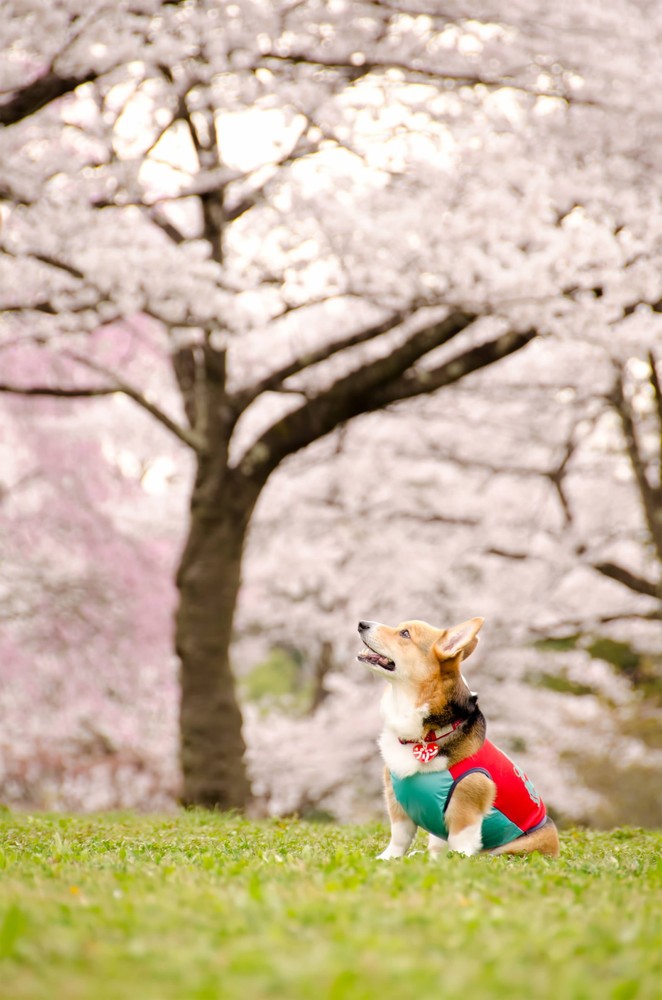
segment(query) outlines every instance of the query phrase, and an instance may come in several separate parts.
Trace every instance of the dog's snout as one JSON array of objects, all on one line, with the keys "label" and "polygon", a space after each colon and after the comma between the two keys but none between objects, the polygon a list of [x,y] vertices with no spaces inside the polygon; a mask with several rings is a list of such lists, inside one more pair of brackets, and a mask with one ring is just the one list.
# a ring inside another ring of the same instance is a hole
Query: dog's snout
[{"label": "dog's snout", "polygon": [[368,630],[370,626],[369,622],[365,621],[360,621],[358,625],[358,629],[360,632]]}]

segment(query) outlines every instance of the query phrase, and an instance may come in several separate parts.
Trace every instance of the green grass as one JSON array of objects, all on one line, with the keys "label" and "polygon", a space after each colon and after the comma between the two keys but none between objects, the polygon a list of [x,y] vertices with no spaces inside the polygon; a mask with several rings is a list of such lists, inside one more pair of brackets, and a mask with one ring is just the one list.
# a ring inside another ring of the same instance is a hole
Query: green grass
[{"label": "green grass", "polygon": [[5,813],[0,819],[0,998],[187,1000],[309,1000],[385,1000],[479,998],[586,1000],[658,1000],[662,990],[662,833],[631,830],[608,833],[564,833],[561,860],[450,856],[434,863],[421,854],[399,862],[382,863],[373,858],[386,839],[383,826],[347,827],[291,821],[253,822],[195,812],[166,818],[125,816],[79,817],[28,816]]}]

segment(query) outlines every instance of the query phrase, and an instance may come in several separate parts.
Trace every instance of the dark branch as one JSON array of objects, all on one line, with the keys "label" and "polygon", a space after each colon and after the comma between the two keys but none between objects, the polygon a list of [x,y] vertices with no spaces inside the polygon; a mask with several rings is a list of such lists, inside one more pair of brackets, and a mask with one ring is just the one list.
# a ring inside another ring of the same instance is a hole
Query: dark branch
[{"label": "dark branch", "polygon": [[403,322],[408,314],[404,312],[391,313],[387,319],[366,327],[351,336],[336,340],[297,358],[246,389],[238,391],[230,401],[236,412],[241,412],[262,393],[280,390],[287,379],[314,365],[319,363],[344,350],[363,344],[392,330]]},{"label": "dark branch", "polygon": [[634,592],[655,598],[659,596],[659,588],[657,584],[642,577],[635,575],[625,568],[610,562],[593,564],[593,568],[605,576],[624,585]]},{"label": "dark branch", "polygon": [[196,434],[182,426],[174,420],[164,411],[133,386],[122,379],[113,371],[83,356],[68,351],[64,353],[75,362],[105,377],[110,378],[118,391],[129,397],[175,435],[178,439],[195,450],[202,450],[202,442]]},{"label": "dark branch", "polygon": [[[656,366],[656,360],[652,352],[649,352],[648,358],[650,367],[650,380],[653,390],[656,409],[658,426],[659,443],[658,456],[658,481],[662,492],[662,388]],[[662,495],[660,501],[662,504]]]},{"label": "dark branch", "polygon": [[407,372],[400,378],[376,389],[371,395],[367,409],[372,410],[419,395],[428,393],[457,382],[466,375],[489,365],[521,349],[537,336],[537,331],[529,330],[519,333],[510,331],[493,340],[467,351],[436,368]]},{"label": "dark branch", "polygon": [[25,387],[8,383],[0,383],[0,392],[31,397],[37,396],[52,397],[63,399],[76,399],[100,397],[120,393],[129,397],[175,435],[181,441],[196,450],[201,449],[201,443],[196,435],[181,426],[131,385],[119,379],[102,367],[74,355],[69,355],[72,359],[84,365],[89,369],[114,378],[114,384],[106,386],[73,388],[40,385]]},{"label": "dark branch", "polygon": [[662,523],[659,493],[649,479],[640,443],[634,414],[625,393],[622,373],[619,368],[613,385],[610,400],[620,419],[624,435],[627,454],[634,474],[649,534],[656,551],[658,559],[662,560]]},{"label": "dark branch", "polygon": [[53,268],[63,271],[78,280],[85,280],[85,275],[78,268],[54,257],[43,253],[33,252],[29,256],[36,260]]},{"label": "dark branch", "polygon": [[634,619],[650,621],[662,620],[662,607],[645,613],[632,611],[600,617],[596,620],[600,623],[609,623],[618,621]]},{"label": "dark branch", "polygon": [[152,223],[156,225],[168,238],[173,243],[178,246],[187,242],[187,239],[176,226],[167,220],[163,215],[158,212],[158,207],[150,206],[144,206],[145,211]]},{"label": "dark branch", "polygon": [[[27,254],[15,253],[3,246],[0,250],[1,254],[14,260],[35,260],[52,268],[63,272],[79,281],[85,280],[85,276],[78,268],[49,254],[34,252]],[[56,315],[57,311],[48,300],[42,300],[29,306],[3,306],[3,311],[7,312],[28,311],[32,310],[41,312],[51,315]]]},{"label": "dark branch", "polygon": [[267,431],[244,459],[248,463],[244,471],[262,476],[267,475],[288,455],[316,440],[354,416],[380,409],[392,403],[435,391],[458,381],[470,373],[493,363],[526,346],[536,335],[535,331],[505,334],[497,339],[470,350],[434,370],[407,372],[418,359],[459,334],[478,318],[472,314],[457,311],[450,314],[445,320],[420,330],[390,356],[378,360],[336,382],[329,390],[309,400],[299,409],[288,415]]},{"label": "dark branch", "polygon": [[421,357],[456,336],[477,318],[472,314],[454,311],[443,320],[427,325],[416,331],[398,348],[385,357],[379,358],[338,379],[331,387],[308,400],[303,406],[287,415],[266,431],[257,443],[241,461],[242,471],[265,479],[285,457],[325,435],[342,423],[362,413],[379,408],[382,404],[371,405],[374,391],[398,378]]},{"label": "dark branch", "polygon": [[487,554],[515,561],[526,561],[530,559],[532,555],[528,552],[514,551],[505,550],[494,546],[485,550]]},{"label": "dark branch", "polygon": [[0,392],[28,396],[47,396],[72,399],[111,395],[123,391],[118,387],[102,387],[68,388],[45,386],[36,386],[24,387],[0,382]]},{"label": "dark branch", "polygon": [[572,434],[566,444],[562,459],[556,468],[549,471],[547,475],[555,490],[559,500],[563,513],[566,527],[569,527],[573,522],[573,516],[571,504],[565,488],[565,479],[567,467],[575,451],[577,446]]},{"label": "dark branch", "polygon": [[466,87],[475,87],[480,86],[493,90],[505,88],[527,94],[535,98],[553,98],[569,103],[596,107],[596,101],[576,97],[565,90],[545,90],[524,85],[507,76],[499,78],[490,77],[477,73],[469,73],[440,71],[432,65],[417,65],[388,58],[367,60],[359,65],[340,60],[326,59],[320,56],[310,56],[304,53],[289,53],[287,56],[272,52],[263,57],[267,65],[271,62],[286,62],[293,65],[301,64],[324,69],[336,70],[344,74],[350,82],[354,82],[375,71],[398,70],[415,80],[440,81],[449,86]]},{"label": "dark branch", "polygon": [[52,70],[46,74],[23,87],[17,91],[7,100],[0,104],[0,125],[11,126],[29,117],[55,100],[72,92],[83,84],[97,79],[98,74],[91,70],[76,76],[61,77]]}]

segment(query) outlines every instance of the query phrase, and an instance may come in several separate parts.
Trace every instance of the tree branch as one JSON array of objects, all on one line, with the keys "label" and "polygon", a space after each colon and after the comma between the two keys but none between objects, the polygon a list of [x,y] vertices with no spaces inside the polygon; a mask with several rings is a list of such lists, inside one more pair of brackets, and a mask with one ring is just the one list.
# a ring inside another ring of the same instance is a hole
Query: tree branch
[{"label": "tree branch", "polygon": [[662,607],[645,613],[633,611],[599,617],[597,621],[602,624],[610,623],[618,621],[633,619],[648,621],[653,621],[662,620]]},{"label": "tree branch", "polygon": [[240,390],[230,398],[230,403],[237,412],[241,412],[264,392],[281,390],[284,382],[289,378],[316,364],[321,362],[342,351],[369,341],[392,330],[407,318],[408,313],[402,311],[391,314],[383,321],[366,327],[352,335],[332,342],[298,357],[244,390]]},{"label": "tree branch", "polygon": [[146,213],[151,222],[159,228],[169,238],[171,242],[178,246],[188,241],[186,235],[185,237],[177,227],[158,212],[158,205],[154,206],[145,206],[141,206]]},{"label": "tree branch", "polygon": [[[95,81],[110,72],[112,66],[100,71],[90,68],[71,74],[60,75],[57,70],[57,62],[62,59],[88,28],[92,25],[96,26],[95,38],[98,34],[98,20],[99,10],[93,5],[89,5],[89,9],[80,13],[71,15],[69,25],[70,33],[58,52],[54,54],[46,71],[30,82],[6,91],[10,96],[0,103],[0,125],[11,126],[24,120],[54,101],[73,92],[81,85]],[[143,12],[140,8],[134,10],[131,4],[125,7],[124,16],[142,16]]]},{"label": "tree branch", "polygon": [[92,370],[112,378],[115,384],[109,386],[74,388],[47,386],[43,385],[24,387],[8,383],[0,383],[0,393],[4,393],[27,396],[43,396],[67,399],[93,398],[121,393],[129,397],[175,435],[181,441],[197,451],[202,450],[203,444],[197,435],[182,427],[131,385],[120,379],[107,369],[83,358],[67,352],[68,356],[73,360]]},{"label": "tree branch", "polygon": [[12,260],[38,260],[40,264],[45,264],[49,267],[53,267],[59,271],[63,271],[78,281],[85,281],[85,275],[76,267],[49,254],[36,252],[25,254],[14,253],[5,247],[0,247],[0,253],[5,257],[11,257]]},{"label": "tree branch", "polygon": [[661,512],[656,489],[649,479],[639,441],[637,429],[631,407],[625,395],[622,372],[619,367],[611,392],[610,400],[620,419],[625,440],[626,449],[638,488],[641,502],[649,534],[656,551],[658,560],[662,561],[662,523]]},{"label": "tree branch", "polygon": [[593,568],[605,576],[624,585],[634,592],[655,598],[659,597],[659,587],[653,582],[632,573],[628,570],[616,564],[609,562],[593,564]]},{"label": "tree branch", "polygon": [[341,377],[329,388],[311,398],[301,407],[291,412],[271,426],[240,460],[239,465],[245,475],[264,480],[285,457],[327,434],[337,426],[355,416],[381,407],[391,383],[400,383],[402,374],[421,357],[465,330],[477,317],[473,314],[455,310],[440,321],[429,323],[415,331],[404,343],[385,357],[381,357]]},{"label": "tree branch", "polygon": [[545,90],[526,86],[506,77],[497,79],[470,72],[464,73],[440,72],[433,66],[414,65],[394,59],[368,59],[359,65],[332,59],[326,59],[320,56],[310,56],[301,52],[282,55],[272,51],[263,56],[263,60],[267,65],[271,62],[286,62],[293,65],[305,65],[344,72],[352,83],[375,71],[399,70],[413,79],[432,81],[442,81],[447,85],[468,86],[472,87],[481,86],[494,90],[504,88],[527,94],[535,98],[546,97],[584,106],[598,106],[598,101],[579,98],[565,91]]},{"label": "tree branch", "polygon": [[[63,271],[76,279],[81,281],[86,279],[84,273],[74,266],[47,254],[36,252],[30,252],[29,257],[42,263],[47,265],[52,268]],[[15,258],[16,256],[3,249],[4,253]]]},{"label": "tree branch", "polygon": [[565,477],[567,467],[576,449],[577,445],[572,433],[567,441],[562,459],[556,468],[549,471],[547,475],[555,490],[564,516],[566,528],[572,525],[573,521],[573,516],[571,504],[565,488]]},{"label": "tree branch", "polygon": [[469,350],[436,368],[408,371],[402,377],[376,389],[371,395],[368,409],[372,410],[419,395],[429,393],[459,381],[466,375],[489,365],[521,349],[537,336],[537,330],[529,330],[521,333],[510,331],[493,340]]},{"label": "tree branch", "polygon": [[662,502],[662,388],[656,366],[656,360],[651,350],[648,355],[650,370],[650,380],[653,390],[657,416],[659,440],[658,459],[658,479],[661,495],[661,504]]},{"label": "tree branch", "polygon": [[89,70],[78,75],[61,77],[52,69],[44,75],[14,92],[10,98],[0,104],[0,125],[11,126],[29,117],[55,100],[67,94],[71,93],[83,84],[94,81],[99,75],[94,71]]},{"label": "tree branch", "polygon": [[339,425],[355,416],[382,408],[387,405],[455,383],[471,372],[493,363],[523,348],[538,334],[532,330],[521,333],[510,332],[492,341],[470,350],[435,369],[416,372],[407,371],[418,359],[459,334],[476,320],[476,315],[454,310],[443,320],[418,330],[408,341],[386,358],[380,358],[340,379],[324,392],[308,400],[303,406],[284,417],[265,432],[239,463],[245,474],[265,478],[287,456],[325,435]]},{"label": "tree branch", "polygon": [[111,395],[123,391],[119,386],[109,387],[68,388],[45,386],[36,386],[24,387],[7,383],[0,383],[0,392],[4,393],[28,396],[47,396],[72,399]]},{"label": "tree branch", "polygon": [[202,451],[203,443],[199,436],[181,425],[174,420],[164,411],[133,386],[122,379],[113,371],[89,359],[70,351],[65,351],[65,355],[77,363],[99,374],[112,379],[118,391],[130,398],[170,431],[181,441],[196,451]]}]

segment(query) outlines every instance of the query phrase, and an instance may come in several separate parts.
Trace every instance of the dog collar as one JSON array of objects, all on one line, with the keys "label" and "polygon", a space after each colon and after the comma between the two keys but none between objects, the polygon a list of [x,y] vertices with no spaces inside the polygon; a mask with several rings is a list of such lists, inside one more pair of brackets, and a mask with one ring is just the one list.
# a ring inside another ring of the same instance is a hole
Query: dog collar
[{"label": "dog collar", "polygon": [[410,744],[414,744],[412,752],[415,758],[421,762],[426,763],[434,759],[440,752],[439,742],[452,734],[465,720],[458,720],[439,732],[434,729],[429,730],[422,741],[398,739],[402,745]]}]

